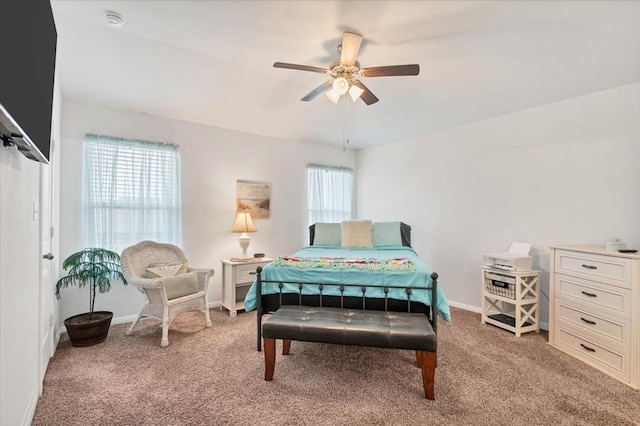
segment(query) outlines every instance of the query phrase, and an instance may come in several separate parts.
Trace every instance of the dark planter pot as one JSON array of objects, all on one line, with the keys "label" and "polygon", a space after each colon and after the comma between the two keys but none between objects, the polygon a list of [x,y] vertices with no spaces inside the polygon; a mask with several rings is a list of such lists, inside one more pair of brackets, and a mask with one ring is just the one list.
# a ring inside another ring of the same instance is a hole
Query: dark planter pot
[{"label": "dark planter pot", "polygon": [[102,342],[107,338],[110,325],[113,316],[113,312],[103,311],[97,311],[92,313],[85,313],[66,318],[64,322],[72,346],[77,347],[91,346]]}]

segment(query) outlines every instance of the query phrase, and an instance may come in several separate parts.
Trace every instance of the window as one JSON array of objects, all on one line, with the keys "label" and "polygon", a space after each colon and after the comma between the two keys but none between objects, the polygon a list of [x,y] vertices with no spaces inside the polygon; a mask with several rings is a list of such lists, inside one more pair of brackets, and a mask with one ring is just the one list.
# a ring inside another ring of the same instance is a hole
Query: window
[{"label": "window", "polygon": [[151,240],[181,245],[180,164],[177,147],[165,144],[125,140],[107,137],[87,135],[84,142],[83,190],[83,237],[85,246],[106,248],[120,253],[124,248],[144,240]]},{"label": "window", "polygon": [[312,164],[308,166],[308,216],[309,224],[313,224],[319,222],[325,222],[332,223],[352,219],[353,170],[347,168],[331,167]]}]

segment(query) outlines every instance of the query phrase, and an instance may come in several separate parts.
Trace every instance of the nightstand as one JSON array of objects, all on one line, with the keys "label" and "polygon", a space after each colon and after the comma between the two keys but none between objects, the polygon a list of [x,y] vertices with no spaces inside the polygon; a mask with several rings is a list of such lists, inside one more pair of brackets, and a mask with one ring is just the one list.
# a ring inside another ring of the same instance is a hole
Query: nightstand
[{"label": "nightstand", "polygon": [[222,299],[222,306],[228,310],[231,317],[235,317],[238,310],[244,310],[244,299],[249,289],[256,277],[255,273],[258,266],[263,267],[274,259],[266,258],[261,258],[256,260],[250,259],[246,261],[233,261],[229,259],[221,260],[222,266],[222,280],[223,284]]}]

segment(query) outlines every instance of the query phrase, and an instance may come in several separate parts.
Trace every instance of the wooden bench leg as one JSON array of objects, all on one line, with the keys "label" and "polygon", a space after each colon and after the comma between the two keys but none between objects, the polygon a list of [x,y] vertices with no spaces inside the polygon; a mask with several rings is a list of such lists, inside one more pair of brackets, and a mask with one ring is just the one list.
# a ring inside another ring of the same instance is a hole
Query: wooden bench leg
[{"label": "wooden bench leg", "polygon": [[[418,368],[422,368],[422,360],[420,355],[420,351],[415,351],[416,359],[416,364]],[[435,366],[437,369],[437,356],[436,354]]]},{"label": "wooden bench leg", "polygon": [[434,381],[436,362],[436,353],[433,352],[417,351],[416,358],[421,358],[421,369],[422,373],[423,387],[425,392],[425,396],[427,399],[434,400],[435,399],[434,390]]},{"label": "wooden bench leg", "polygon": [[283,340],[283,349],[282,354],[285,355],[289,355],[291,344],[291,340]]},{"label": "wooden bench leg", "polygon": [[264,345],[265,371],[265,381],[271,381],[273,377],[275,362],[276,355],[275,346],[275,339],[271,338],[264,338]]}]

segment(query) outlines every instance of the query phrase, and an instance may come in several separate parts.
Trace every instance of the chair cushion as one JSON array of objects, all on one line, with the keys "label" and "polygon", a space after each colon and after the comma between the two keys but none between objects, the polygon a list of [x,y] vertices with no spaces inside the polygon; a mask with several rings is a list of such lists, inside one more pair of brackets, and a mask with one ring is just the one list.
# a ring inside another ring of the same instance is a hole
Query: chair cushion
[{"label": "chair cushion", "polygon": [[199,291],[198,284],[198,279],[196,270],[192,272],[181,274],[175,276],[163,278],[162,280],[167,296],[169,300],[177,298],[196,293]]},{"label": "chair cushion", "polygon": [[179,261],[175,261],[166,263],[152,263],[148,265],[145,272],[142,277],[145,278],[161,278],[175,276],[181,274],[186,273],[188,269],[188,263],[177,260]]}]

